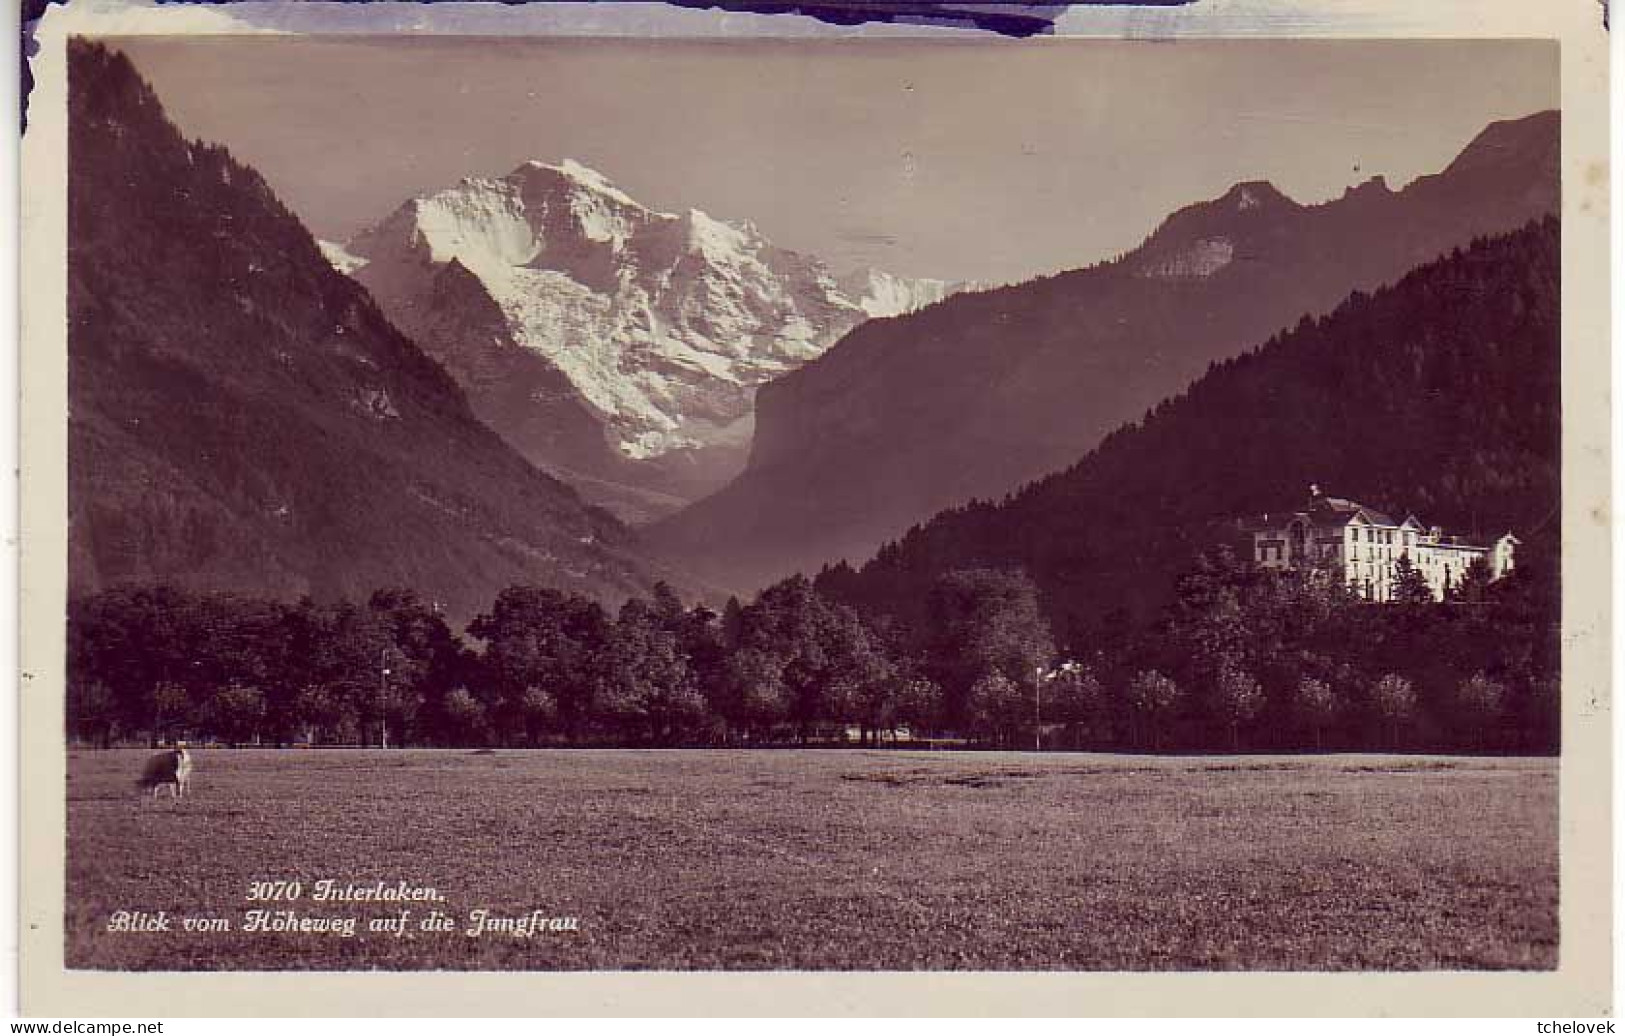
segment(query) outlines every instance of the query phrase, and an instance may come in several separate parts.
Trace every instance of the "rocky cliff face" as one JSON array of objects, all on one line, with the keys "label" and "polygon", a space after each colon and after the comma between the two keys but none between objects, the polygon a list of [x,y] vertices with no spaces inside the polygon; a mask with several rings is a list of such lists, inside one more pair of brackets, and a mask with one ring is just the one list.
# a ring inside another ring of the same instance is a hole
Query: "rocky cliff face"
[{"label": "rocky cliff face", "polygon": [[1232,356],[1307,315],[1326,312],[1354,290],[1370,290],[1480,235],[1510,230],[1558,209],[1559,117],[1546,113],[1486,128],[1447,169],[1395,191],[1374,179],[1323,205],[1301,206],[1263,181],[1239,184],[1220,197],[1174,213],[1137,249],[1120,260],[1007,288],[959,294],[909,315],[863,323],[820,358],[764,387],[758,395],[756,432],[749,469],[725,489],[657,526],[650,534],[662,549],[716,581],[742,589],[839,559],[863,561],[877,546],[945,507],[1005,494],[1022,483],[1073,462],[1115,428],[1184,388],[1215,362]]},{"label": "rocky cliff face", "polygon": [[[70,47],[69,378],[70,585],[86,591],[121,582],[169,582],[200,589],[361,598],[379,586],[407,585],[465,619],[513,582],[552,585],[616,601],[654,581],[630,534],[609,515],[585,505],[571,488],[537,471],[476,418],[458,384],[385,318],[363,288],[335,271],[317,244],[256,173],[219,148],[183,140],[127,58],[98,45],[75,43]],[[441,287],[449,295],[458,291],[454,272]]]},{"label": "rocky cliff face", "polygon": [[500,178],[473,178],[405,203],[383,222],[328,252],[334,264],[366,285],[391,317],[424,344],[467,390],[478,414],[534,462],[591,484],[605,481],[686,498],[716,486],[741,469],[750,438],[754,394],[758,385],[800,367],[865,318],[904,312],[942,297],[950,286],[866,271],[838,281],[820,260],[773,246],[752,225],[723,222],[695,209],[676,214],[656,212],[636,202],[601,174],[568,159],[557,165],[529,162]]}]

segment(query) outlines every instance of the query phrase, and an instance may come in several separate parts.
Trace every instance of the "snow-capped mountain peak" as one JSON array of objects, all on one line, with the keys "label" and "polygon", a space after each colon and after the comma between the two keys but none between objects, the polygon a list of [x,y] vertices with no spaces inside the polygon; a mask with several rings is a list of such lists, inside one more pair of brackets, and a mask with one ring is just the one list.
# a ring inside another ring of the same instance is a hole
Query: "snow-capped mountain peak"
[{"label": "snow-capped mountain peak", "polygon": [[750,229],[712,218],[701,210],[690,208],[681,217],[685,231],[688,250],[720,262],[737,264],[741,257],[750,252],[759,250],[765,242]]},{"label": "snow-capped mountain peak", "polygon": [[840,279],[839,286],[846,296],[871,317],[887,317],[900,315],[928,306],[955,292],[964,289],[964,285],[941,280],[920,278],[902,278],[872,267],[859,270]]},{"label": "snow-capped mountain peak", "polygon": [[[605,175],[573,159],[553,164],[529,160],[503,177],[469,177],[452,186],[411,199],[377,225],[327,254],[364,283],[395,320],[413,333],[454,373],[466,368],[468,343],[435,295],[438,274],[454,261],[471,274],[500,315],[508,346],[538,354],[562,372],[604,424],[609,441],[630,458],[648,458],[684,448],[738,443],[740,422],[750,418],[756,386],[812,359],[868,316],[899,314],[938,300],[953,289],[941,282],[908,280],[870,269],[839,280],[820,259],[774,246],[752,223],[726,221],[692,207],[676,214],[655,211],[636,201]],[[464,383],[475,398],[481,388]]]},{"label": "snow-capped mountain peak", "polygon": [[618,203],[638,208],[643,208],[602,173],[572,158],[566,158],[555,165],[532,159],[515,171],[526,170],[553,173],[593,191],[606,195]]},{"label": "snow-capped mountain peak", "polygon": [[445,263],[457,258],[470,269],[495,271],[506,266],[522,266],[532,261],[543,245],[526,215],[522,200],[511,182],[501,180],[467,179],[453,189],[411,201],[404,210],[406,226],[402,227],[419,247],[427,248],[432,263]]}]

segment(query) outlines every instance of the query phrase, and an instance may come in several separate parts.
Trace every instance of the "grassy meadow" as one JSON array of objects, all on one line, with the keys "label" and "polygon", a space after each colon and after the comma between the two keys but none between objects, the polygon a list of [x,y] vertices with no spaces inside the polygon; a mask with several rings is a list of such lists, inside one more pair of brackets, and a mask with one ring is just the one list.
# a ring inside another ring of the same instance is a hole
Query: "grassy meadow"
[{"label": "grassy meadow", "polygon": [[[71,751],[68,764],[67,966],[82,969],[811,969],[1140,970],[1543,969],[1557,966],[1557,760],[1361,756],[1177,757],[877,751],[198,751],[191,798],[144,800],[134,786],[146,751]],[[442,897],[425,903],[315,902],[316,881],[408,883]],[[354,917],[356,933],[243,931],[248,911],[263,909],[313,919]],[[575,919],[576,930],[467,932],[472,911],[498,918]],[[169,932],[106,931],[118,910],[165,914]],[[300,899],[248,903],[252,882],[298,881]],[[403,932],[367,931],[368,919],[397,916],[409,908]],[[182,931],[186,917],[223,920],[228,931]],[[432,908],[456,923],[452,932],[420,928]]]}]

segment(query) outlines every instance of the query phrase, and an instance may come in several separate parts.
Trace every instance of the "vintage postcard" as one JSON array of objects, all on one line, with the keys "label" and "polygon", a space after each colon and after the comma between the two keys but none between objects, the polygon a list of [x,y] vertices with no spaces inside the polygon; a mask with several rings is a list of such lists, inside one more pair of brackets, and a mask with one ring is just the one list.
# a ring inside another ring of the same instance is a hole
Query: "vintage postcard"
[{"label": "vintage postcard", "polygon": [[65,5],[38,22],[24,145],[23,1008],[32,1014],[1033,1013],[1596,1015],[1610,1012],[1606,28],[1595,4],[1339,5],[1323,16],[1268,5],[870,5],[863,18],[769,11],[775,4]]}]

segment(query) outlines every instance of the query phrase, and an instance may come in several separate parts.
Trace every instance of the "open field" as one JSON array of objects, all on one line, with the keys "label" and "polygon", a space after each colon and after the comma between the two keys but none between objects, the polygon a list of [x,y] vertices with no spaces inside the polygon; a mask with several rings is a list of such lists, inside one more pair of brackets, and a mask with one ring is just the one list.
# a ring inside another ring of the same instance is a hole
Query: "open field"
[{"label": "open field", "polygon": [[[199,752],[191,799],[142,801],[133,785],[146,752],[71,752],[68,767],[67,965],[112,969],[1258,969],[1532,969],[1557,965],[1557,761],[1358,756],[1201,758],[854,751],[501,751],[220,751]],[[315,902],[316,881],[433,887],[444,900],[401,904]],[[356,935],[242,931],[248,911],[264,908],[310,918],[357,917]],[[579,930],[465,935],[471,910],[502,916],[576,917]],[[115,910],[165,912],[170,932],[106,932]],[[298,901],[246,903],[251,881],[299,881]],[[407,908],[406,936],[366,931],[367,920]],[[182,917],[225,918],[229,932],[181,932]],[[457,922],[451,933],[418,928],[432,908]]]}]

